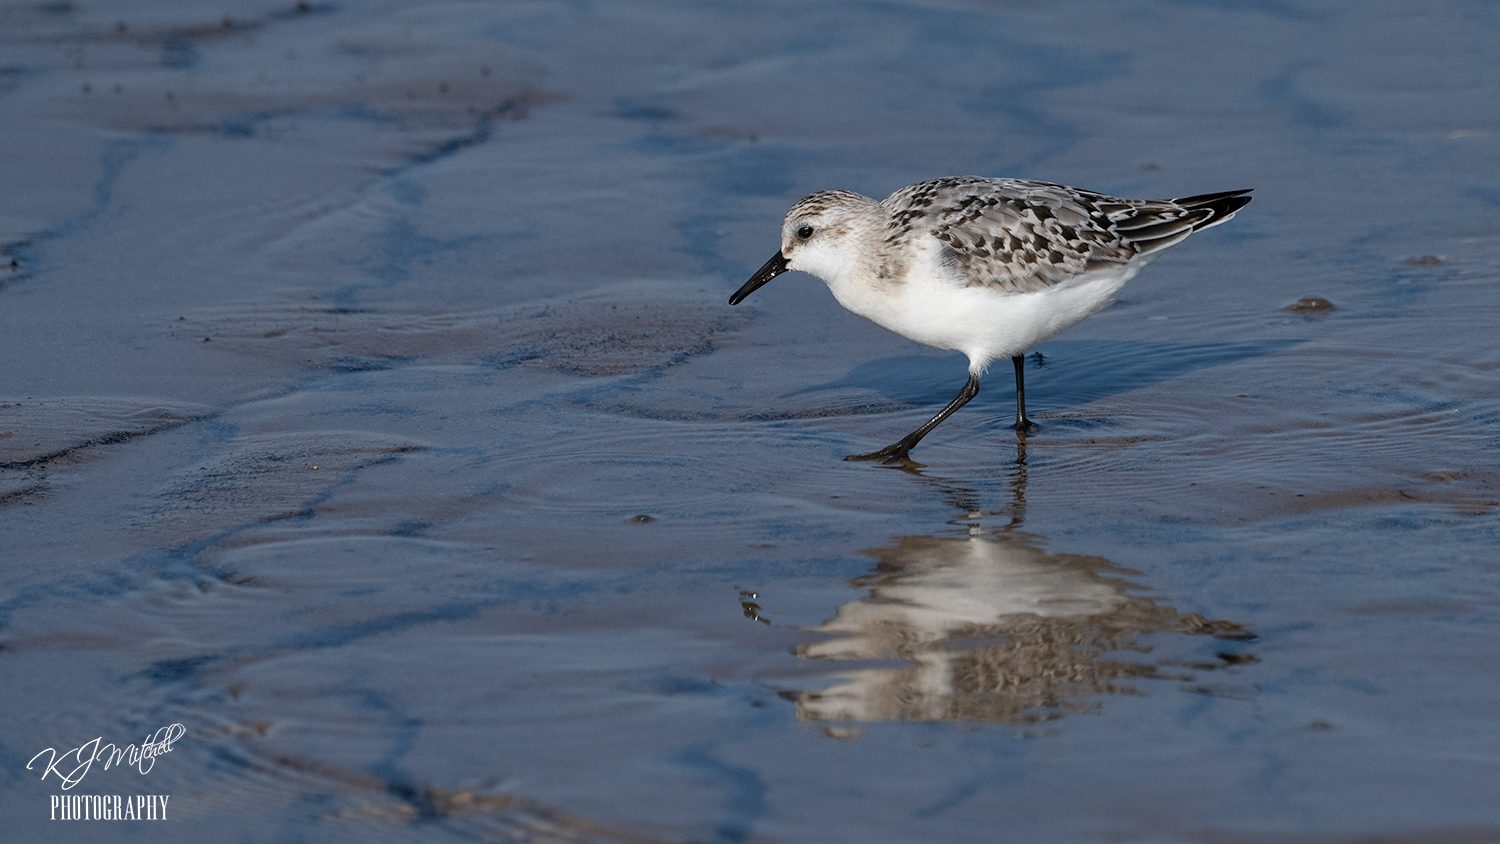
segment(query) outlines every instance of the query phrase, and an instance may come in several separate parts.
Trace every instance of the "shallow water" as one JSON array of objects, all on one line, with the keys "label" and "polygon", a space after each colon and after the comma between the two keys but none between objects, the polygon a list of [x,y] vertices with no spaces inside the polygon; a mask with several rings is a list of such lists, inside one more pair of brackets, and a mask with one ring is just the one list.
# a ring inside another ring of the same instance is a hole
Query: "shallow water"
[{"label": "shallow water", "polygon": [[[0,609],[0,821],[16,839],[859,841],[1484,841],[1500,839],[1498,693],[1500,505],[1500,291],[1499,11],[1490,3],[1079,3],[444,4],[237,2],[225,8],[144,0],[126,3],[0,3]],[[962,358],[921,349],[843,312],[811,278],[787,275],[732,310],[726,296],[773,251],[781,213],[801,194],[836,185],[878,195],[920,178],[967,172],[1042,178],[1125,194],[1169,196],[1254,185],[1257,200],[1235,219],[1161,257],[1112,308],[1044,346],[1028,366],[1028,404],[1042,429],[1017,443],[1008,370],[922,444],[909,470],[842,462],[908,432],[962,385]],[[175,722],[188,732],[148,773],[93,769],[78,793],[172,795],[166,823],[47,821],[57,782],[25,767],[42,748],[133,740]],[[1313,295],[1333,309],[1286,310]]]}]

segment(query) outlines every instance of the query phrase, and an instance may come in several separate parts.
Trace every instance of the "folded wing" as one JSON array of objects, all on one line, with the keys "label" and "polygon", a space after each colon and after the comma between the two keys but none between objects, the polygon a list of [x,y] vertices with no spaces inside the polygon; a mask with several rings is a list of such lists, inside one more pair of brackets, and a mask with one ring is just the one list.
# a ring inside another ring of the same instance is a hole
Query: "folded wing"
[{"label": "folded wing", "polygon": [[943,244],[943,259],[966,286],[991,287],[1018,293],[1044,289],[1096,269],[1127,264],[1166,249],[1198,231],[1226,221],[1250,200],[1248,189],[1165,200],[1124,199],[1049,183],[1025,180],[960,177],[916,184],[883,201],[891,213],[886,242],[893,245],[915,233],[926,231]]}]

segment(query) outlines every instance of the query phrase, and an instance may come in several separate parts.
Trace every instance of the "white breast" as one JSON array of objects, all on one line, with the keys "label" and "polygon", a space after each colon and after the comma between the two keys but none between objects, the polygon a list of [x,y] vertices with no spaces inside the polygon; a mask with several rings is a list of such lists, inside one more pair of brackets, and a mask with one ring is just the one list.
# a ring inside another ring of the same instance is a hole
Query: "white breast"
[{"label": "white breast", "polygon": [[1012,293],[981,286],[968,287],[935,257],[935,250],[929,249],[913,255],[905,279],[888,283],[852,274],[827,281],[831,291],[842,306],[900,335],[929,346],[963,352],[970,358],[970,371],[981,372],[990,362],[1024,353],[1112,303],[1129,280],[1144,266],[1142,261],[1089,272],[1075,278],[1035,292]]}]

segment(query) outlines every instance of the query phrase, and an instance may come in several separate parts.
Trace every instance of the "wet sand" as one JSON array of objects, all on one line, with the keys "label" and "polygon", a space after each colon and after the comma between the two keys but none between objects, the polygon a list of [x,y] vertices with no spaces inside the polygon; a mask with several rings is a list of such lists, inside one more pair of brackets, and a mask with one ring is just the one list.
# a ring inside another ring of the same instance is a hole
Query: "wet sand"
[{"label": "wet sand", "polygon": [[[1500,14],[1485,3],[1068,4],[452,4],[239,2],[217,8],[147,1],[0,5],[0,679],[0,824],[18,840],[240,840],[783,841],[1199,841],[1485,841],[1500,838],[1500,754],[1492,703],[1499,691],[1500,389],[1500,149]],[[1133,282],[1117,305],[1041,348],[1026,378],[1038,432],[1017,443],[1008,371],[924,442],[908,470],[842,462],[908,432],[962,384],[963,358],[922,349],[841,311],[819,282],[790,274],[733,310],[725,299],[773,249],[782,212],[800,195],[834,185],[879,195],[921,178],[960,173],[1030,176],[1128,195],[1178,195],[1253,185],[1257,200],[1234,221],[1171,251]],[[138,738],[175,722],[188,732],[149,772],[92,770],[79,792],[172,795],[167,822],[49,822],[57,782],[25,767],[42,748]]]}]

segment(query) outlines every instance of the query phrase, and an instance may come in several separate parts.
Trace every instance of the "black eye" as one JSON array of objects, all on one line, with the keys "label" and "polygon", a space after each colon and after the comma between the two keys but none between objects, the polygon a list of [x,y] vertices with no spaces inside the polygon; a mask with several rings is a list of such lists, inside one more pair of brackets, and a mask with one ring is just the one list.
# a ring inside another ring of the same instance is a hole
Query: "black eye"
[{"label": "black eye", "polygon": [[814,231],[813,227],[809,225],[804,225],[797,230],[796,234],[798,238],[804,241],[808,240],[812,235]]}]

